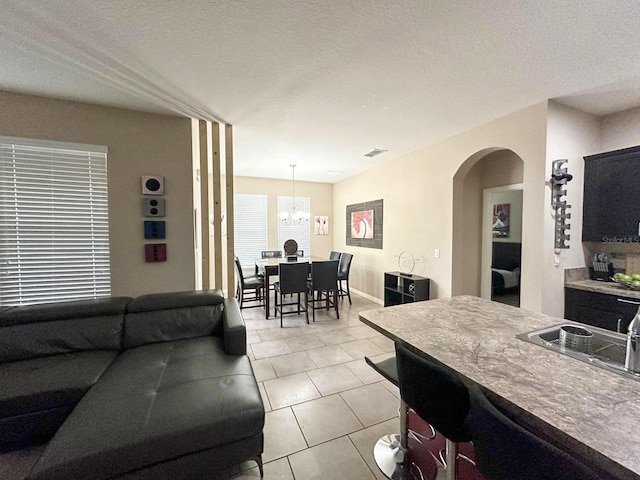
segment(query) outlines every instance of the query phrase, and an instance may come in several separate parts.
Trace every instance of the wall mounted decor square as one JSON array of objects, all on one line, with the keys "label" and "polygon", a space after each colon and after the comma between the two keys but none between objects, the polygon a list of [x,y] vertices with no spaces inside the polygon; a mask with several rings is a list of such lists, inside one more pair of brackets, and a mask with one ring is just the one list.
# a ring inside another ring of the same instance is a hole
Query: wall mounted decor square
[{"label": "wall mounted decor square", "polygon": [[371,248],[382,249],[383,243],[383,200],[381,199],[346,206],[346,244],[349,245]]},{"label": "wall mounted decor square", "polygon": [[314,221],[314,235],[329,235],[329,216],[315,216]]},{"label": "wall mounted decor square", "polygon": [[495,204],[493,207],[493,224],[492,229],[493,237],[500,238],[509,238],[509,224],[510,208],[510,204]]}]

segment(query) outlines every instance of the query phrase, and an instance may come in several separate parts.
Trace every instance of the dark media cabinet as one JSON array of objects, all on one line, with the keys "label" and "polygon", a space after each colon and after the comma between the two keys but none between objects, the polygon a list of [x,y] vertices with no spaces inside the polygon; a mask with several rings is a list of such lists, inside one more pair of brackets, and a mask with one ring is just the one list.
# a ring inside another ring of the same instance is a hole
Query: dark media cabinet
[{"label": "dark media cabinet", "polygon": [[396,271],[392,272],[385,272],[384,277],[384,307],[426,300],[430,299],[430,279],[416,275],[406,274]]}]

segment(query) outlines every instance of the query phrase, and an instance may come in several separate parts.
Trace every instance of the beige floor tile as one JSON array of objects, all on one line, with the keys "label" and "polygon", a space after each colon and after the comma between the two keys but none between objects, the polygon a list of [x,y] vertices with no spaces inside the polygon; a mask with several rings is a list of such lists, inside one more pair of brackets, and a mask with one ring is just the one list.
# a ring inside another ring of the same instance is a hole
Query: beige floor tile
[{"label": "beige floor tile", "polygon": [[267,341],[250,345],[256,359],[260,359],[285,354],[292,353],[288,345],[281,339],[277,340]]},{"label": "beige floor tile", "polygon": [[354,360],[349,354],[338,345],[334,345],[307,351],[318,367],[323,367],[348,362]]},{"label": "beige floor tile", "polygon": [[395,354],[395,345],[394,341],[384,336],[377,336],[369,338],[370,341],[379,347],[385,352],[391,353],[391,352]]},{"label": "beige floor tile", "polygon": [[382,382],[379,382],[392,393],[396,398],[400,399],[400,395],[399,388],[387,380],[386,380]]},{"label": "beige floor tile", "polygon": [[251,362],[257,382],[261,382],[272,379],[277,378],[277,376],[268,358],[252,361]]},{"label": "beige floor tile", "polygon": [[261,340],[257,333],[253,331],[247,331],[247,344],[249,345],[255,343],[259,343]]},{"label": "beige floor tile", "polygon": [[355,374],[356,374],[361,381],[366,384],[378,382],[384,380],[384,377],[377,373],[372,367],[367,364],[363,358],[344,364]]},{"label": "beige floor tile", "polygon": [[264,388],[264,385],[261,381],[258,385],[261,397],[262,397],[263,402],[265,410],[265,412],[268,412],[272,410],[268,397]]},{"label": "beige floor tile", "polygon": [[361,423],[349,408],[342,398],[338,394],[330,396],[296,405],[291,407],[302,430],[304,436],[310,447],[364,428]]},{"label": "beige floor tile", "polygon": [[342,328],[344,329],[339,329],[320,334],[319,337],[325,344],[329,345],[333,345],[342,343],[351,342],[358,339],[348,333],[346,328]]},{"label": "beige floor tile", "polygon": [[[294,480],[293,474],[291,470],[289,462],[287,458],[280,458],[280,459],[264,464],[264,476],[261,480]],[[253,466],[228,479],[230,480],[253,480],[260,479],[259,470],[257,466]],[[245,462],[247,463],[255,465],[255,462]]]},{"label": "beige floor tile", "polygon": [[364,339],[382,335],[379,332],[368,326],[361,323],[361,325],[350,327],[346,329],[348,333],[355,337],[357,339]]},{"label": "beige floor tile", "polygon": [[341,396],[365,427],[369,426],[394,418],[398,416],[398,408],[400,404],[398,400],[392,393],[379,383],[375,383],[339,393]]},{"label": "beige floor tile", "polygon": [[306,373],[323,396],[327,396],[339,392],[362,385],[363,383],[352,371],[343,364],[326,367],[308,372]]},{"label": "beige floor tile", "polygon": [[348,437],[343,437],[293,455],[289,457],[292,470],[296,479],[311,480],[374,480],[375,477]]},{"label": "beige floor tile", "polygon": [[316,369],[317,365],[313,361],[306,351],[303,351],[274,357],[269,359],[277,376],[282,377],[298,373]]},{"label": "beige floor tile", "polygon": [[277,409],[321,397],[321,396],[313,383],[309,378],[305,372],[272,380],[265,381],[264,386],[268,396],[272,409]]},{"label": "beige floor tile", "polygon": [[264,436],[264,445],[263,462],[268,462],[291,454],[306,449],[307,445],[293,413],[289,407],[266,413],[265,417]]},{"label": "beige floor tile", "polygon": [[374,425],[349,435],[349,437],[378,480],[387,480],[387,478],[378,468],[373,455],[374,446],[379,439],[386,435],[399,433],[400,427],[399,419],[393,419],[382,423]]},{"label": "beige floor tile", "polygon": [[285,329],[281,328],[273,328],[261,329],[256,332],[262,342],[286,338],[289,336],[289,332]]},{"label": "beige floor tile", "polygon": [[384,353],[382,349],[373,343],[368,339],[364,339],[353,342],[345,343],[340,345],[347,353],[353,357],[353,359],[361,358],[365,356],[372,356],[379,355]]},{"label": "beige floor tile", "polygon": [[303,351],[326,346],[323,342],[318,336],[305,334],[304,336],[298,336],[290,338],[284,340],[293,352]]}]

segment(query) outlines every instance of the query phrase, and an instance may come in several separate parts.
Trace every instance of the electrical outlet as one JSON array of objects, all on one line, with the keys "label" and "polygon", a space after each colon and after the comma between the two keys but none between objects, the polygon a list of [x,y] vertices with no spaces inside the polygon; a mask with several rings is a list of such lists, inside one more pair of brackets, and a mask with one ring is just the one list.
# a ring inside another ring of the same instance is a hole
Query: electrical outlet
[{"label": "electrical outlet", "polygon": [[435,249],[434,252],[434,257],[436,258],[440,258],[440,249]]}]

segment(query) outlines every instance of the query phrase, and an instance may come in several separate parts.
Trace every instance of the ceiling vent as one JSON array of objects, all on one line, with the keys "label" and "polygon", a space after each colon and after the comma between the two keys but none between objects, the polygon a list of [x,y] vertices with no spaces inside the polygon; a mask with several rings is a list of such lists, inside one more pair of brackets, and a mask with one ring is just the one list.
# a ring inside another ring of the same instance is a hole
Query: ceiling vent
[{"label": "ceiling vent", "polygon": [[371,158],[383,153],[387,152],[387,150],[381,149],[377,149],[377,148],[363,155],[366,157],[370,157]]}]

